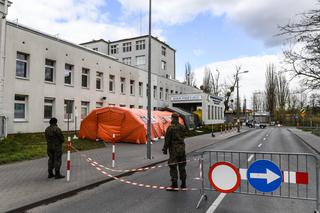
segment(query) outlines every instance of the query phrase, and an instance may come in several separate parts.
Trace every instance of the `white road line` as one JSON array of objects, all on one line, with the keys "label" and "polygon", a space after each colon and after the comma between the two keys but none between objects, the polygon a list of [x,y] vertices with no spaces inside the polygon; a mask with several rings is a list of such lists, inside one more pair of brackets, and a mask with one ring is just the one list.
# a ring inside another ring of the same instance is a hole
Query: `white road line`
[{"label": "white road line", "polygon": [[224,198],[227,194],[225,193],[221,193],[217,198],[212,204],[206,212],[207,213],[211,213],[215,212],[215,211]]},{"label": "white road line", "polygon": [[253,159],[254,155],[255,154],[251,154],[248,159],[248,163],[249,162]]},{"label": "white road line", "polygon": [[268,137],[268,134],[265,136]]},{"label": "white road line", "polygon": [[259,149],[262,145],[262,143],[261,143],[258,145]]},{"label": "white road line", "polygon": [[263,138],[264,142],[266,139],[267,138]]}]

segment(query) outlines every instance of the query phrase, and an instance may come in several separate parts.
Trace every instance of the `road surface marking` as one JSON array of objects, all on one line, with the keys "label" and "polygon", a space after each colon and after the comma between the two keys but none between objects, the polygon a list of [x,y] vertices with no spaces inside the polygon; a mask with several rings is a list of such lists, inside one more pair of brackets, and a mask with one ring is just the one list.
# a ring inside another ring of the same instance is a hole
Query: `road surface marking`
[{"label": "road surface marking", "polygon": [[255,154],[251,154],[248,159],[248,163],[249,162],[253,159],[254,155]]},{"label": "road surface marking", "polygon": [[207,213],[211,213],[215,212],[215,211],[224,198],[227,194],[225,193],[221,193],[217,198],[212,204],[206,212]]},{"label": "road surface marking", "polygon": [[259,149],[262,145],[262,143],[261,143],[258,145]]},{"label": "road surface marking", "polygon": [[265,136],[268,137],[268,134]]}]

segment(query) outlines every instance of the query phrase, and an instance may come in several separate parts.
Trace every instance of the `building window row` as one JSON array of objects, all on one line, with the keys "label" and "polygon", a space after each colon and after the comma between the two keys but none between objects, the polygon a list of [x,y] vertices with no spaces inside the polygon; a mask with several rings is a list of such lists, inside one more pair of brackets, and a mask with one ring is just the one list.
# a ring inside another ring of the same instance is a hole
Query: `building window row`
[{"label": "building window row", "polygon": [[218,106],[214,106],[208,105],[208,110],[207,112],[208,120],[219,120],[223,119],[224,115],[223,114],[223,108]]}]

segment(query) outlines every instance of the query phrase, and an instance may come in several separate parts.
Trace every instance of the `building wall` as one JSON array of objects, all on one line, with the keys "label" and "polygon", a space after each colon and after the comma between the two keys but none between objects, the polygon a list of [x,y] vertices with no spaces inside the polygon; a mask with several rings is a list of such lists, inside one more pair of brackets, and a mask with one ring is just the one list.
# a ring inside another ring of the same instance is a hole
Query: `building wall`
[{"label": "building wall", "polygon": [[[129,108],[131,104],[136,108],[142,106],[145,110],[147,106],[146,88],[147,82],[147,72],[138,68],[121,63],[111,57],[88,49],[27,28],[7,21],[6,59],[4,106],[4,112],[8,119],[8,133],[27,132],[42,132],[48,125],[48,120],[44,120],[44,98],[54,98],[54,115],[59,120],[59,124],[63,130],[67,130],[67,123],[64,119],[64,100],[74,100],[78,120],[77,125],[79,129],[80,122],[81,102],[84,101],[89,102],[89,110],[96,108],[96,102],[102,102],[104,106],[113,105],[117,106],[124,105]],[[168,88],[169,93],[172,89],[174,93],[189,92],[198,92],[199,90],[187,86],[173,80],[167,79],[153,73],[152,78],[152,91],[155,84],[158,89],[157,99],[152,97],[152,108],[164,107],[168,105],[168,100],[163,99],[159,100],[160,87]],[[27,118],[23,121],[15,121],[14,117],[15,95],[23,95],[27,96],[27,102],[26,106]],[[29,76],[24,79],[16,77],[16,62],[17,52],[25,53],[29,55],[28,60],[28,66]],[[55,61],[55,83],[46,83],[44,79],[45,59],[50,59]],[[65,86],[64,81],[65,63],[73,65],[74,80],[72,86]],[[82,88],[81,83],[81,78],[82,68],[89,68],[89,88]],[[103,86],[102,90],[96,90],[96,71],[103,73]],[[109,75],[115,75],[115,92],[110,92],[108,88],[109,80]],[[125,94],[120,94],[120,77],[125,78],[126,84],[126,90]],[[130,80],[135,80],[135,94],[130,96]],[[138,82],[143,82],[143,97],[138,96]],[[72,119],[70,128],[74,129],[74,119]]]}]

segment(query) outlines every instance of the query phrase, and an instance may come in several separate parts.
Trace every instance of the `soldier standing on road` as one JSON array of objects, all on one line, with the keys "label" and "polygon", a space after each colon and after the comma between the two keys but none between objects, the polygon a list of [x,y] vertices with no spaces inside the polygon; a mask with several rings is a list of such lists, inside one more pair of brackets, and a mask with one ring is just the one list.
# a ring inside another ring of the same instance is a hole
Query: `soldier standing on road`
[{"label": "soldier standing on road", "polygon": [[169,159],[168,163],[170,168],[170,174],[172,183],[171,187],[174,188],[178,188],[178,175],[177,166],[178,166],[181,183],[181,188],[186,188],[186,169],[185,171],[186,164],[185,143],[184,144],[185,132],[185,127],[179,123],[179,116],[177,113],[173,113],[172,116],[172,122],[171,124],[166,131],[164,147],[162,148],[163,154],[167,154],[167,150],[169,149]]},{"label": "soldier standing on road", "polygon": [[[47,141],[47,153],[49,157],[48,164],[48,178],[52,178],[55,177],[55,179],[58,179],[66,177],[62,175],[61,176],[60,172],[62,153],[62,145],[64,142],[64,137],[61,130],[57,125],[57,119],[55,118],[51,118],[50,121],[50,126],[46,128],[45,132],[45,136]],[[55,173],[53,173],[53,168],[55,171]]]}]

